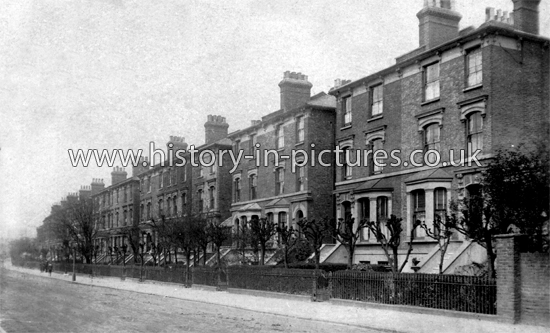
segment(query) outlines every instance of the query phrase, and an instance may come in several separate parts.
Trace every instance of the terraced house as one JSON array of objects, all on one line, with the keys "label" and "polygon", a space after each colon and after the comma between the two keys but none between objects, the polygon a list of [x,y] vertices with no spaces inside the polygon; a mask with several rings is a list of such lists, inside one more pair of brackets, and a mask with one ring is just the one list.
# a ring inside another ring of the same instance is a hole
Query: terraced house
[{"label": "terraced house", "polygon": [[[251,126],[232,133],[227,137],[232,140],[235,157],[242,151],[243,158],[232,174],[232,191],[231,220],[227,222],[238,232],[240,226],[245,225],[252,219],[264,217],[277,225],[297,228],[297,222],[302,218],[318,218],[332,216],[333,203],[331,194],[333,181],[333,165],[327,167],[319,166],[313,167],[310,159],[314,151],[333,150],[334,137],[335,101],[334,97],[323,93],[311,96],[311,85],[306,75],[287,71],[279,84],[281,96],[280,110],[268,114],[260,120],[252,121]],[[291,161],[294,150],[297,164],[294,170]],[[332,154],[327,154],[325,159],[326,163],[332,164]]]},{"label": "terraced house", "polygon": [[[479,183],[481,168],[475,164],[451,165],[450,161],[461,161],[468,162],[475,156],[483,163],[489,162],[496,149],[532,143],[548,134],[549,105],[548,101],[549,39],[538,34],[538,0],[513,0],[514,12],[510,14],[488,7],[486,22],[479,27],[459,28],[461,17],[450,1],[426,1],[417,16],[419,20],[419,47],[397,58],[394,65],[352,82],[338,82],[329,93],[337,98],[336,143],[342,150],[350,152],[352,163],[345,164],[336,170],[335,190],[337,218],[351,217],[383,222],[392,214],[402,218],[408,227],[401,236],[405,241],[400,255],[404,255],[413,221],[421,220],[430,227],[437,216],[444,217],[449,208],[449,199],[477,195],[482,188]],[[451,274],[456,267],[476,261],[484,262],[484,251],[457,234],[450,245],[444,271]],[[415,231],[413,256],[418,259],[420,272],[434,272],[438,264],[437,245],[421,228]],[[385,264],[387,259],[371,233],[364,229],[353,261]],[[369,155],[366,166],[355,166],[355,153],[369,149],[386,151],[388,155]],[[440,151],[440,160],[433,154],[422,156],[429,150]]]}]

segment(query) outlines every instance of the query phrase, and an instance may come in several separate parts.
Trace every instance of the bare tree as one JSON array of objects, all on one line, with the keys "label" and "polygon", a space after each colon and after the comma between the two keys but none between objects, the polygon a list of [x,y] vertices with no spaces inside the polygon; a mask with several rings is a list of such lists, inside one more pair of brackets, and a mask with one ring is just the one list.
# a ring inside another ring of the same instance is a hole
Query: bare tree
[{"label": "bare tree", "polygon": [[440,254],[439,270],[439,274],[443,274],[443,267],[445,255],[447,251],[450,240],[454,232],[453,231],[456,224],[456,214],[451,214],[453,215],[447,216],[444,221],[438,214],[435,218],[433,225],[433,230],[426,225],[426,223],[421,223],[420,227],[425,230],[427,236],[437,241],[439,246]]},{"label": "bare tree", "polygon": [[92,200],[84,200],[77,199],[66,202],[66,206],[56,212],[54,217],[55,221],[53,226],[56,234],[60,239],[66,240],[75,244],[78,250],[85,259],[87,263],[92,263],[93,247],[93,241],[97,234],[97,229],[93,217],[93,207]]},{"label": "bare tree", "polygon": [[252,232],[254,242],[256,243],[260,250],[260,265],[265,265],[265,258],[266,248],[268,243],[277,232],[277,227],[275,223],[270,221],[266,218],[253,218],[250,222],[250,228]]},{"label": "bare tree", "polygon": [[391,268],[394,273],[401,272],[405,266],[412,251],[413,250],[412,245],[415,233],[414,232],[420,223],[417,220],[413,225],[410,232],[410,239],[408,249],[403,263],[399,267],[398,256],[398,250],[401,243],[401,234],[404,230],[402,224],[402,218],[398,218],[394,215],[392,215],[385,223],[385,230],[382,229],[380,221],[374,222],[367,222],[366,226],[373,234],[382,248],[387,258]]},{"label": "bare tree", "polygon": [[329,237],[333,237],[334,233],[334,229],[332,221],[328,218],[316,219],[309,220],[305,218],[297,222],[300,228],[305,237],[314,253],[315,257],[315,266],[317,270],[319,269],[320,259],[320,251],[324,240]]},{"label": "bare tree", "polygon": [[217,264],[219,268],[221,265],[221,247],[230,238],[231,234],[231,227],[224,226],[220,224],[211,223],[208,228],[208,232],[211,240],[216,249],[216,254]]},{"label": "bare tree", "polygon": [[338,222],[336,233],[338,241],[344,245],[348,252],[348,269],[351,269],[353,265],[353,258],[357,242],[358,241],[362,230],[367,226],[368,222],[367,220],[362,220],[355,223],[355,218],[348,218],[344,219],[340,218]]},{"label": "bare tree", "polygon": [[299,240],[298,235],[296,230],[291,226],[287,228],[283,226],[277,226],[277,232],[279,236],[279,241],[281,246],[283,250],[284,258],[284,262],[285,268],[288,268],[288,261],[291,249],[296,245]]}]

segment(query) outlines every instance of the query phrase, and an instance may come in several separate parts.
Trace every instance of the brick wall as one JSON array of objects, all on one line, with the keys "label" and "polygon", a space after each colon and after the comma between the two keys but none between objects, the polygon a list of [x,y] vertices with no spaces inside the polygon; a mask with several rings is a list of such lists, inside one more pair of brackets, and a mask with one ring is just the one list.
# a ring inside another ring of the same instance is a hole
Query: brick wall
[{"label": "brick wall", "polygon": [[497,256],[496,260],[497,286],[497,315],[501,321],[512,323],[518,323],[534,325],[543,325],[550,326],[550,314],[549,267],[549,253],[522,253],[520,247],[521,235],[509,235],[496,235],[496,246]]},{"label": "brick wall", "polygon": [[521,284],[521,322],[528,324],[542,324],[550,326],[550,298],[549,279],[550,275],[549,264],[549,253],[520,253],[520,267],[522,275]]}]

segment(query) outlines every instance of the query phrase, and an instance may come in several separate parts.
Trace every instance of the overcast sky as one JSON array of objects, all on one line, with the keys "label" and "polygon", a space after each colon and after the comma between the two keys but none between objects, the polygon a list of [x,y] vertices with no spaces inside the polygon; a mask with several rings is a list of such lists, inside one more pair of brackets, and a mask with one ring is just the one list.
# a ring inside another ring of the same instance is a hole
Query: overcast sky
[{"label": "overcast sky", "polygon": [[[204,144],[204,123],[208,114],[225,115],[232,131],[248,126],[251,121],[279,108],[279,83],[285,70],[305,73],[313,84],[313,93],[329,90],[336,78],[357,79],[393,64],[394,58],[418,47],[418,21],[415,14],[422,8],[423,0],[357,0],[339,1],[331,0],[193,1],[170,0],[0,0],[0,185],[0,237],[34,236],[36,228],[48,214],[51,206],[69,192],[74,192],[94,178],[103,178],[110,185],[110,167],[72,168],[67,149],[146,148],[150,140],[163,147],[170,135],[185,136],[187,143]],[[512,11],[512,0],[457,0],[457,8],[462,14],[461,28],[483,24],[486,5]],[[541,34],[550,36],[548,0],[541,7]]]}]

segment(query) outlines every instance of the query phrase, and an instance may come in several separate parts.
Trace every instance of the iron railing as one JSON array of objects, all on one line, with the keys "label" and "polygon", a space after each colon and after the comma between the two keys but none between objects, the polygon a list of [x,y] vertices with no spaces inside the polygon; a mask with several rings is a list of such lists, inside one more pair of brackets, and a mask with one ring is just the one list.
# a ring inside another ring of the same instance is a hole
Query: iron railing
[{"label": "iron railing", "polygon": [[[444,275],[409,273],[387,273],[352,271],[325,272],[306,269],[286,269],[266,267],[232,266],[223,268],[201,267],[192,267],[188,277],[186,267],[153,267],[76,264],[74,269],[78,273],[99,276],[127,277],[189,285],[193,284],[277,292],[312,296],[313,300],[325,300],[330,298],[398,305],[405,305],[486,314],[496,314],[496,280],[492,278],[455,275]],[[53,271],[72,272],[73,268],[72,263],[53,263]],[[39,263],[18,263],[14,264],[30,268],[39,268]]]},{"label": "iron railing", "polygon": [[385,273],[350,271],[340,271],[332,274],[331,280],[332,290],[331,294],[332,298],[389,304],[407,305],[484,314],[496,314],[496,280],[490,278],[470,276],[408,273]]}]

